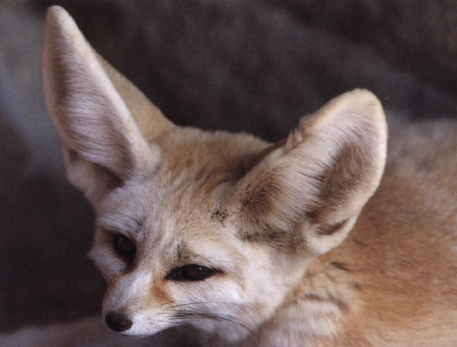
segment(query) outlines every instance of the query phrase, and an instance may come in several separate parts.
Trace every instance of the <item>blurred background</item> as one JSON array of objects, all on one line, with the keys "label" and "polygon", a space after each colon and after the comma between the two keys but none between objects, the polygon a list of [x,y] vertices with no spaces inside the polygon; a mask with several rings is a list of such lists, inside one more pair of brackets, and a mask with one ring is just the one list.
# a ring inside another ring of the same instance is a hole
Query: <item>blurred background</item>
[{"label": "blurred background", "polygon": [[426,119],[451,118],[457,116],[457,2],[450,0],[201,0],[98,0],[48,1],[0,0],[0,334],[7,334],[29,326],[42,326],[57,322],[71,322],[99,312],[105,283],[86,256],[91,244],[93,213],[79,192],[67,184],[58,139],[47,116],[42,96],[40,67],[45,9],[52,4],[60,4],[70,12],[91,44],[110,63],[135,83],[176,124],[211,129],[250,132],[272,142],[285,137],[302,116],[314,111],[331,98],[352,88],[368,88],[377,94],[390,117],[416,122]]}]

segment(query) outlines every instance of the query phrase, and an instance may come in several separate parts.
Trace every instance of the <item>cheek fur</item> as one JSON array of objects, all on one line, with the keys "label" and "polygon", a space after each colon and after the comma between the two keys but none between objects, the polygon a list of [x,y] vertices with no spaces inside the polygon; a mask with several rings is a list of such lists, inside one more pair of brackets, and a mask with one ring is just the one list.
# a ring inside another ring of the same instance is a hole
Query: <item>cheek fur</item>
[{"label": "cheek fur", "polygon": [[150,290],[151,298],[151,304],[155,303],[154,304],[154,306],[162,304],[174,304],[175,302],[168,288],[166,288],[166,285],[162,279],[159,279],[158,283],[156,283],[152,285]]}]

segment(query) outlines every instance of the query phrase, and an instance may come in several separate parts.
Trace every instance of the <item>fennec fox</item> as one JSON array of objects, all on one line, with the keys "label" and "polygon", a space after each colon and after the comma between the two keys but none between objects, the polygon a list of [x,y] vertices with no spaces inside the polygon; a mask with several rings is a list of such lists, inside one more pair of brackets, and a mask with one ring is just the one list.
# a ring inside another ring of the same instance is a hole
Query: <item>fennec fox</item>
[{"label": "fennec fox", "polygon": [[[209,132],[174,125],[135,87],[101,58],[88,44],[69,15],[61,7],[53,7],[48,11],[43,60],[44,92],[48,111],[60,136],[69,180],[84,192],[97,214],[95,243],[90,255],[106,278],[108,286],[103,304],[103,319],[109,328],[127,335],[151,335],[172,326],[191,324],[235,346],[457,346],[457,266],[455,158],[453,152],[433,170],[417,172],[412,160],[408,170],[392,165],[383,173],[386,161],[387,129],[384,112],[378,99],[368,91],[356,90],[335,98],[314,114],[303,118],[287,139],[272,145],[249,135]],[[405,149],[397,149],[399,160]]]}]

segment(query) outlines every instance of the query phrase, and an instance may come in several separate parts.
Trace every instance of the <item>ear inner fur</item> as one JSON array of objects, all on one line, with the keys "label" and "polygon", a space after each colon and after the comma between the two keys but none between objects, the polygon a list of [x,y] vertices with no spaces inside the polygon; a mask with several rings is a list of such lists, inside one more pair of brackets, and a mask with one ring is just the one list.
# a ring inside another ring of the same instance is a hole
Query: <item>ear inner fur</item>
[{"label": "ear inner fur", "polygon": [[[156,147],[148,143],[138,127],[143,129],[144,135],[151,138],[169,129],[173,126],[134,86],[99,57],[85,39],[68,13],[57,5],[49,9],[46,24],[46,30],[43,54],[43,80],[45,99],[48,110],[61,139],[69,179],[84,191],[89,200],[94,204],[111,189],[134,176],[151,174],[157,166],[160,158],[160,153]],[[147,124],[146,119],[152,120]]]},{"label": "ear inner fur", "polygon": [[301,243],[309,245],[315,243],[319,253],[328,250],[331,238],[341,241],[353,225],[360,211],[379,183],[385,162],[386,148],[386,126],[383,112],[378,100],[371,93],[364,91],[354,91],[343,95],[330,102],[314,115],[304,118],[286,141],[275,147],[268,150],[268,154],[238,183],[229,203],[242,221],[240,227],[242,238],[252,240],[268,240],[269,244],[289,243],[288,239],[292,238],[296,241],[298,235],[291,235],[291,231],[303,234]]}]

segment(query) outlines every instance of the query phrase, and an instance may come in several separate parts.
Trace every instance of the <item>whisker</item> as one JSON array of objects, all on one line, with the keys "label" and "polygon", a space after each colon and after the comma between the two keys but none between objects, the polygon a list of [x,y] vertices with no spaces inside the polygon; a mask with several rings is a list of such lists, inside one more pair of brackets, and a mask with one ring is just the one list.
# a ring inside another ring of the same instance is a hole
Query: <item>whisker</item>
[{"label": "whisker", "polygon": [[218,321],[224,321],[232,323],[237,325],[247,330],[249,333],[254,334],[254,331],[248,327],[245,323],[240,321],[235,317],[228,315],[217,314],[211,313],[202,313],[186,310],[179,310],[169,319],[174,320],[179,320],[185,318],[189,319],[189,318],[212,319]]},{"label": "whisker", "polygon": [[222,301],[202,301],[198,302],[179,303],[169,302],[159,305],[163,310],[157,314],[164,316],[169,315],[168,320],[159,320],[162,322],[172,323],[172,325],[179,325],[183,324],[182,319],[211,319],[217,321],[225,321],[236,325],[248,331],[250,334],[255,336],[254,331],[250,326],[255,326],[255,319],[249,314],[248,316],[251,324],[241,320],[239,318],[229,315],[206,312],[196,312],[194,309],[201,305],[212,306],[209,304],[218,305],[225,305],[238,306],[246,313],[248,313],[246,305],[242,304]]},{"label": "whisker", "polygon": [[244,308],[247,307],[243,304],[234,303],[228,302],[207,301],[203,302],[196,302],[186,303],[176,304],[169,307],[172,308],[177,308],[186,306],[199,305],[215,304],[220,305],[218,304],[229,305],[239,306]]},{"label": "whisker", "polygon": [[159,306],[162,307],[164,307],[162,306],[173,304],[173,302],[172,301],[168,301],[170,302],[163,303]]},{"label": "whisker", "polygon": [[[241,308],[245,311],[243,312],[247,313],[252,324],[255,325],[255,320],[247,309],[246,305],[237,303],[221,301],[203,301],[199,302],[181,303],[171,305],[167,309],[168,312],[169,311],[175,309],[179,309],[182,307],[191,307],[197,305],[206,305],[210,304],[221,305],[230,305],[242,307]],[[231,317],[235,318],[236,317],[230,316]],[[205,314],[209,314],[211,313],[207,313]]]}]

